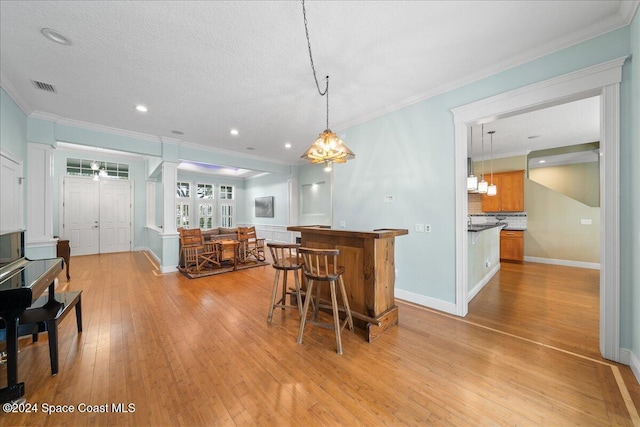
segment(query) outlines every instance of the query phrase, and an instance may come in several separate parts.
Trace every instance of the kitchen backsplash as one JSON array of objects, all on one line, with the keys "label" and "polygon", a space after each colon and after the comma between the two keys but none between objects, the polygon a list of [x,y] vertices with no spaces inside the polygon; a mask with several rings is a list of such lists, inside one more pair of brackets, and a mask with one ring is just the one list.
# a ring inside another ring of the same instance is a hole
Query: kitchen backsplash
[{"label": "kitchen backsplash", "polygon": [[469,215],[472,224],[478,224],[502,222],[507,223],[506,229],[517,230],[526,230],[527,226],[527,212],[519,212],[517,213],[470,213]]},{"label": "kitchen backsplash", "polygon": [[469,193],[468,196],[468,214],[482,213],[482,194],[476,193]]}]

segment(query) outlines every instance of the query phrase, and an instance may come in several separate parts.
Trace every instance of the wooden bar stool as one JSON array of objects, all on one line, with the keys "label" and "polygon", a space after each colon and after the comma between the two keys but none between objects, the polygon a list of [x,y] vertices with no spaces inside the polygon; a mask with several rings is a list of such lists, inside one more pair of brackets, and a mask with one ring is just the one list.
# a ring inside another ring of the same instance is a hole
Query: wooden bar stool
[{"label": "wooden bar stool", "polygon": [[[267,244],[273,259],[273,267],[276,271],[267,322],[271,325],[274,309],[277,307],[284,308],[297,308],[300,316],[302,316],[302,304],[300,283],[298,271],[302,268],[303,260],[298,250],[300,246],[299,244],[281,244],[269,243]],[[295,279],[295,293],[297,300],[297,306],[286,304],[286,296],[291,293],[287,291],[288,271],[293,271]],[[276,303],[276,296],[281,272],[284,272],[281,291],[281,297]]]},{"label": "wooden bar stool", "polygon": [[[345,267],[338,266],[339,249],[323,249],[299,248],[303,258],[303,271],[307,281],[306,296],[301,319],[297,344],[302,343],[303,334],[306,322],[322,327],[335,330],[337,349],[337,353],[341,355],[342,351],[341,331],[348,323],[350,331],[354,331],[353,321],[342,276]],[[331,305],[321,304],[319,297],[319,286],[316,292],[316,301],[314,306],[312,319],[307,319],[307,314],[312,298],[315,282],[328,283],[330,288]],[[318,321],[318,312],[320,308],[332,308],[334,324],[322,323]],[[342,296],[343,306],[339,307],[337,303],[336,290],[336,282],[338,282]],[[339,311],[345,311],[345,320],[341,325]]]}]

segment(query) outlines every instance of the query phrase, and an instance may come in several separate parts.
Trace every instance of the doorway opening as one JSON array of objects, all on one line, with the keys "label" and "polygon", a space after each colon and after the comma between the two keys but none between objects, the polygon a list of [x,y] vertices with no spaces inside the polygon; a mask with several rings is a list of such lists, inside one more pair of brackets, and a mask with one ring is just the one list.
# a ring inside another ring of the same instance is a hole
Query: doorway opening
[{"label": "doorway opening", "polygon": [[467,127],[472,124],[486,122],[496,118],[503,118],[598,95],[601,95],[600,176],[601,197],[600,260],[601,267],[600,282],[600,351],[603,357],[620,363],[620,296],[619,245],[620,235],[619,226],[619,163],[620,83],[622,79],[622,67],[627,58],[626,56],[562,76],[544,81],[453,109],[455,127],[456,215],[456,315],[465,316],[468,311],[467,291],[468,253],[466,220],[467,204],[466,178],[467,164]]}]

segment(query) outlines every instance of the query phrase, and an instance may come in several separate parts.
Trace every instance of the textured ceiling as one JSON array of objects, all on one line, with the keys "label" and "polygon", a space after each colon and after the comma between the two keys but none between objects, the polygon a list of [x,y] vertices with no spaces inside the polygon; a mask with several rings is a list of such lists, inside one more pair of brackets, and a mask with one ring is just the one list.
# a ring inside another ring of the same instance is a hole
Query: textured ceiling
[{"label": "textured ceiling", "polygon": [[[27,114],[96,127],[112,128],[144,134],[158,140],[166,138],[286,163],[297,163],[302,152],[325,126],[325,100],[318,95],[310,68],[300,1],[224,1],[208,2],[134,1],[122,2],[100,1],[5,1],[0,1],[0,82]],[[347,127],[630,23],[638,2],[608,1],[306,1],[306,7],[314,59],[319,78],[330,75],[330,127],[339,133]],[[57,30],[72,41],[70,47],[54,43],[41,36],[40,30],[47,27]],[[58,92],[53,94],[37,90],[30,80],[53,84]],[[137,113],[133,107],[140,102],[150,108],[147,114]],[[231,127],[240,130],[237,137],[229,134]]]}]

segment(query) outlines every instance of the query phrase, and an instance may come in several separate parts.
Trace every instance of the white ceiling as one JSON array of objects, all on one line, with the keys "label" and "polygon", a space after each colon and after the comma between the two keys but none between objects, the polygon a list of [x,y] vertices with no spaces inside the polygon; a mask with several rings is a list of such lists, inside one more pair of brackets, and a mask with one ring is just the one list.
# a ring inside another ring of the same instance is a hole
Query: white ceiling
[{"label": "white ceiling", "polygon": [[[156,140],[169,139],[289,163],[297,163],[301,154],[325,127],[325,100],[318,95],[310,67],[300,1],[127,1],[5,1],[0,1],[0,83],[28,114],[77,125],[139,133]],[[306,5],[312,49],[319,78],[330,75],[330,127],[337,132],[387,112],[484,77],[628,24],[638,7],[638,1],[309,1]],[[41,35],[41,28],[51,28],[71,39],[69,46],[54,43]],[[531,120],[524,135],[540,134],[540,143],[548,137],[548,129],[534,127]],[[55,95],[36,89],[31,79],[55,85]],[[495,137],[520,143],[521,137],[508,137],[506,128]],[[133,109],[138,102],[147,106],[150,112],[142,114]],[[567,127],[556,124],[553,129],[558,133]],[[228,134],[233,127],[239,130],[238,137]],[[288,141],[292,149],[283,148]]]}]

